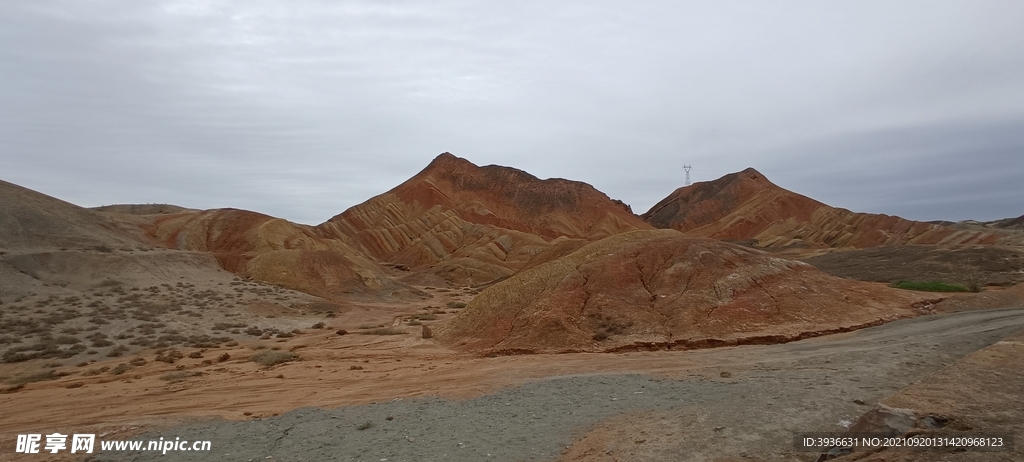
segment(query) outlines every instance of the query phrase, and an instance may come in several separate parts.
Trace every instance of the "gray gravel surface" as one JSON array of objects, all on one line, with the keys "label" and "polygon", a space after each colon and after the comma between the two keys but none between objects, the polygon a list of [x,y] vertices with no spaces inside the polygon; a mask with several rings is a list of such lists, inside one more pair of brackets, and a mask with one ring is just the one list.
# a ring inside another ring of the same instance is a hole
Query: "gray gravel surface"
[{"label": "gray gravel surface", "polygon": [[[412,399],[326,410],[307,408],[260,420],[204,422],[142,434],[135,439],[210,440],[213,448],[211,452],[127,453],[104,452],[92,458],[98,461],[196,461],[219,460],[258,461],[426,461],[441,460],[550,461],[603,419],[643,411],[664,420],[665,428],[682,429],[675,444],[659,453],[658,460],[708,460],[720,456],[752,456],[769,459],[803,460],[807,455],[793,453],[789,447],[793,431],[840,431],[876,402],[939,369],[1024,327],[1024,309],[981,311],[907,319],[852,333],[784,344],[663,353],[678,355],[683,373],[674,378],[630,374],[556,377],[468,400]],[[696,360],[716,365],[696,372],[682,367]],[[617,450],[610,442],[609,452]]]}]

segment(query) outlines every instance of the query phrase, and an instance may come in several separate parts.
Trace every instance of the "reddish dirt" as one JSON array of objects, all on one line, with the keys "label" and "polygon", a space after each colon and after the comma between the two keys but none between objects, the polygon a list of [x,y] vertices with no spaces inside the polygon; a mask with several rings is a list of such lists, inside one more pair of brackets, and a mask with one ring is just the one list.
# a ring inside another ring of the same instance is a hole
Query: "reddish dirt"
[{"label": "reddish dirt", "polygon": [[242,276],[328,298],[346,297],[351,294],[375,296],[385,292],[410,294],[413,290],[392,280],[392,272],[351,248],[343,238],[321,236],[313,227],[293,223],[255,212],[232,209],[218,209],[205,211],[155,215],[141,226],[152,238],[173,249],[209,252],[216,257],[222,268]]},{"label": "reddish dirt", "polygon": [[486,354],[503,354],[572,351],[617,351],[633,349],[683,349],[749,343],[774,343],[918,314],[915,304],[928,299],[928,295],[888,288],[883,285],[846,280],[824,274],[807,264],[774,257],[761,251],[719,241],[688,237],[673,230],[648,230],[621,234],[584,246],[573,253],[526,270],[492,286],[472,300],[465,311],[437,334],[439,339],[456,348]]}]

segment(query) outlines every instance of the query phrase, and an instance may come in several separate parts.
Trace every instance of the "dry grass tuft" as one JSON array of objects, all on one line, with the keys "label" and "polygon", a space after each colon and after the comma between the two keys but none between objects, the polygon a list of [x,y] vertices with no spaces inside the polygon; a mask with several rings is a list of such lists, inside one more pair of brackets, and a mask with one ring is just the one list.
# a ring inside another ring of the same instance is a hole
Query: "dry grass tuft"
[{"label": "dry grass tuft", "polygon": [[271,350],[269,351],[261,351],[251,356],[250,360],[267,367],[287,362],[293,361],[298,359],[298,357],[295,353],[277,350]]}]

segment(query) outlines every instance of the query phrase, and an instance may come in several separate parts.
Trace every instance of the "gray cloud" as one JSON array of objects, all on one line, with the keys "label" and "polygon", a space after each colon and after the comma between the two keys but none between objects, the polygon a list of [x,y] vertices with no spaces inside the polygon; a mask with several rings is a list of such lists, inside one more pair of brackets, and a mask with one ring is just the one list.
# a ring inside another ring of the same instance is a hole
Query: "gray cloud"
[{"label": "gray cloud", "polygon": [[539,176],[584,180],[642,212],[683,183],[681,164],[694,164],[693,180],[706,180],[753,165],[780,185],[839,207],[925,219],[990,219],[1021,215],[1018,179],[1024,171],[1024,130],[1024,6],[1018,2],[710,2],[431,2],[145,2],[11,2],[0,5],[0,177],[85,206],[124,202],[168,202],[191,207],[240,207],[307,223],[318,223],[407,179],[443,150],[478,163],[511,165]]}]

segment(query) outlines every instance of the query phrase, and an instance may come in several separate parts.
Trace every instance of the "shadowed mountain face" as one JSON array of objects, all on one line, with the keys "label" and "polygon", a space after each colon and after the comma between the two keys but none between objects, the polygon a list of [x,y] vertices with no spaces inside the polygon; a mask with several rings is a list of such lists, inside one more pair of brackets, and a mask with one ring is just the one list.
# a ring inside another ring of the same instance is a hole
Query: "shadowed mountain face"
[{"label": "shadowed mountain face", "polygon": [[[382,261],[406,265],[418,269],[440,265],[445,273],[463,272],[459,280],[477,283],[509,275],[524,265],[535,255],[547,249],[553,239],[572,239],[593,240],[636,229],[650,229],[624,203],[612,200],[588,184],[560,179],[541,180],[525,172],[508,167],[492,166],[479,167],[466,160],[444,153],[436,158],[420,173],[392,190],[349,209],[317,227],[326,236],[350,236],[355,247],[367,254]],[[451,267],[450,262],[458,262],[459,268]]]},{"label": "shadowed mountain face", "polygon": [[108,217],[98,213],[8,182],[0,181],[0,249],[17,250],[29,248],[72,248],[131,245],[138,244],[136,238]]},{"label": "shadowed mountain face", "polygon": [[726,175],[714,181],[697,183],[678,189],[640,217],[657,228],[677,229],[690,235],[724,240],[753,241],[760,247],[845,247],[864,248],[882,245],[925,244],[951,245],[992,244],[1008,238],[1011,234],[985,229],[956,229],[932,223],[917,222],[893,216],[852,212],[845,209],[835,208],[775,185],[754,169],[749,168],[741,172]]}]

